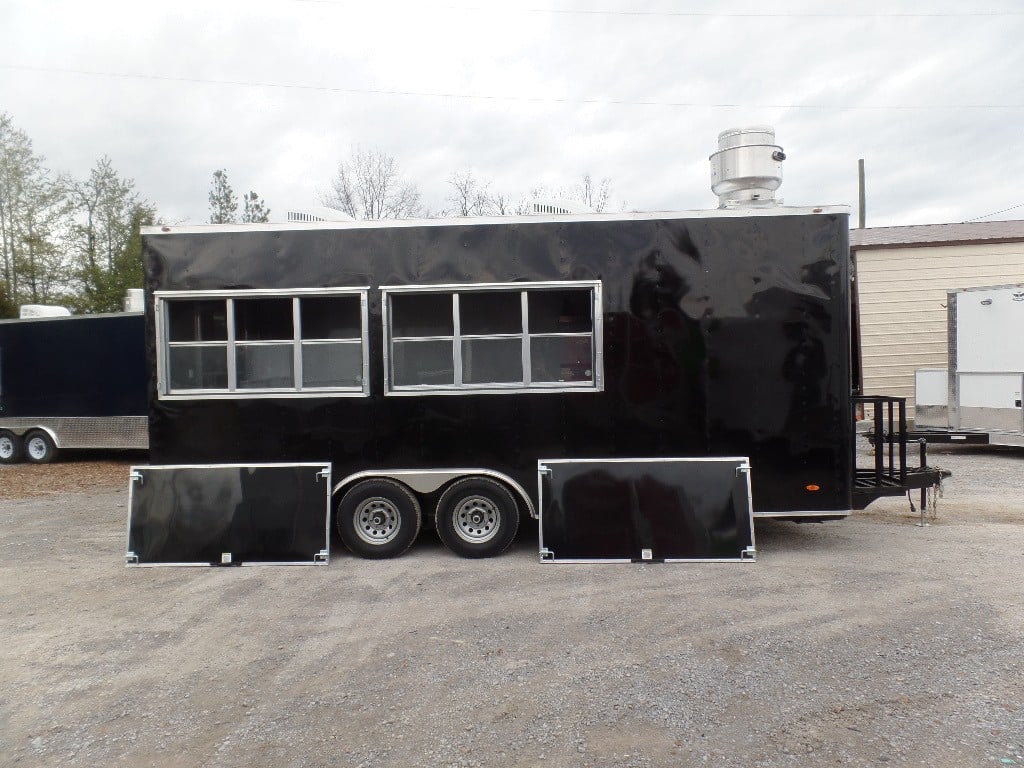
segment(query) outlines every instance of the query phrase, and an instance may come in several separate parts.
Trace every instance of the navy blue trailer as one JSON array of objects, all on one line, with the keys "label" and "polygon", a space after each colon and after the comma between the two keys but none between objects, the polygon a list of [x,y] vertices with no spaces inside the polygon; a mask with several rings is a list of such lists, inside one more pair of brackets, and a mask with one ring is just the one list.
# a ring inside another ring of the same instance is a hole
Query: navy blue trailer
[{"label": "navy blue trailer", "polygon": [[147,371],[145,353],[145,323],[143,313],[118,313],[0,321],[0,462],[11,463],[24,459],[38,463],[51,461],[60,449],[145,449],[148,443],[147,412]]},{"label": "navy blue trailer", "polygon": [[852,334],[847,208],[769,208],[700,212],[273,225],[158,227],[143,229],[147,298],[151,458],[161,464],[328,461],[333,469],[336,529],[349,548],[369,558],[397,555],[411,544],[425,518],[452,549],[465,556],[494,555],[511,542],[520,515],[540,513],[538,461],[748,457],[755,516],[810,520],[842,518],[880,496],[905,492],[906,480],[857,471],[851,387]]}]

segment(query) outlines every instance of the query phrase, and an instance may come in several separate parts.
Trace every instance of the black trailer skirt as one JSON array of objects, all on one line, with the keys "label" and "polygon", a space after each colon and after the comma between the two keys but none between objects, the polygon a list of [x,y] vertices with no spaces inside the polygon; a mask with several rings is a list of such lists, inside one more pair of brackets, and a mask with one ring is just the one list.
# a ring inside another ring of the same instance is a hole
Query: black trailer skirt
[{"label": "black trailer skirt", "polygon": [[246,464],[138,466],[131,469],[126,564],[131,565],[184,565],[327,564],[329,556],[329,534],[331,469],[328,463],[306,463],[298,464]]},{"label": "black trailer skirt", "polygon": [[730,561],[753,560],[755,554],[749,464],[745,457],[707,458],[542,460],[538,464],[541,560],[547,562],[633,562]]}]

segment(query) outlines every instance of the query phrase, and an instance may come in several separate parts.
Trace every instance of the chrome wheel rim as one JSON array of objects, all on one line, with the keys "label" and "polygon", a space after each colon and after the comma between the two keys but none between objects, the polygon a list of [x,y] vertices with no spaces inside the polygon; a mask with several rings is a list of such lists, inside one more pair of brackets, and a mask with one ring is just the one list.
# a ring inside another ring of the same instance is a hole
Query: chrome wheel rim
[{"label": "chrome wheel rim", "polygon": [[476,544],[489,541],[497,535],[501,520],[501,512],[492,500],[484,496],[474,495],[461,500],[455,508],[453,516],[454,529],[456,533],[463,541]]},{"label": "chrome wheel rim", "polygon": [[401,517],[397,506],[387,499],[382,497],[372,497],[362,502],[355,511],[353,517],[354,528],[357,535],[364,542],[371,545],[381,545],[389,543],[397,537],[401,528]]},{"label": "chrome wheel rim", "polygon": [[12,438],[5,436],[0,438],[0,459],[10,459],[14,454],[14,442]]},{"label": "chrome wheel rim", "polygon": [[39,437],[34,437],[26,442],[26,450],[32,459],[39,460],[45,458],[47,451],[47,446],[45,440]]}]

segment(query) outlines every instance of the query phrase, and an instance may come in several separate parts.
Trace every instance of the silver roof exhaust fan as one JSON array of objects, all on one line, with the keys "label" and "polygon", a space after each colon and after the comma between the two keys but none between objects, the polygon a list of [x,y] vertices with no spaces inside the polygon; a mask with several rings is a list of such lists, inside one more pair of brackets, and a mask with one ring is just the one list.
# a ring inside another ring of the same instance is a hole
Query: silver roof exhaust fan
[{"label": "silver roof exhaust fan", "polygon": [[785,155],[780,146],[776,145],[774,129],[769,126],[752,126],[754,127],[729,129],[720,133],[718,137],[719,150],[710,156],[712,190],[720,199],[720,208],[771,206],[782,204],[774,196],[782,181],[782,165]]}]

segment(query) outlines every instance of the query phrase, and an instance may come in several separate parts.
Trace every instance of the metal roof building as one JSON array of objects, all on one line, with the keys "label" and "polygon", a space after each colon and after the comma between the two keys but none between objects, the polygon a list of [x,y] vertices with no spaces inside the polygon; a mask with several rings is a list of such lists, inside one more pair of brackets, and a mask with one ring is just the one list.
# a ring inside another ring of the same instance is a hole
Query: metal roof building
[{"label": "metal roof building", "polygon": [[909,405],[913,403],[914,370],[921,368],[947,366],[946,293],[951,290],[1024,282],[1024,220],[851,229],[850,240],[859,296],[864,393],[907,396]]}]

